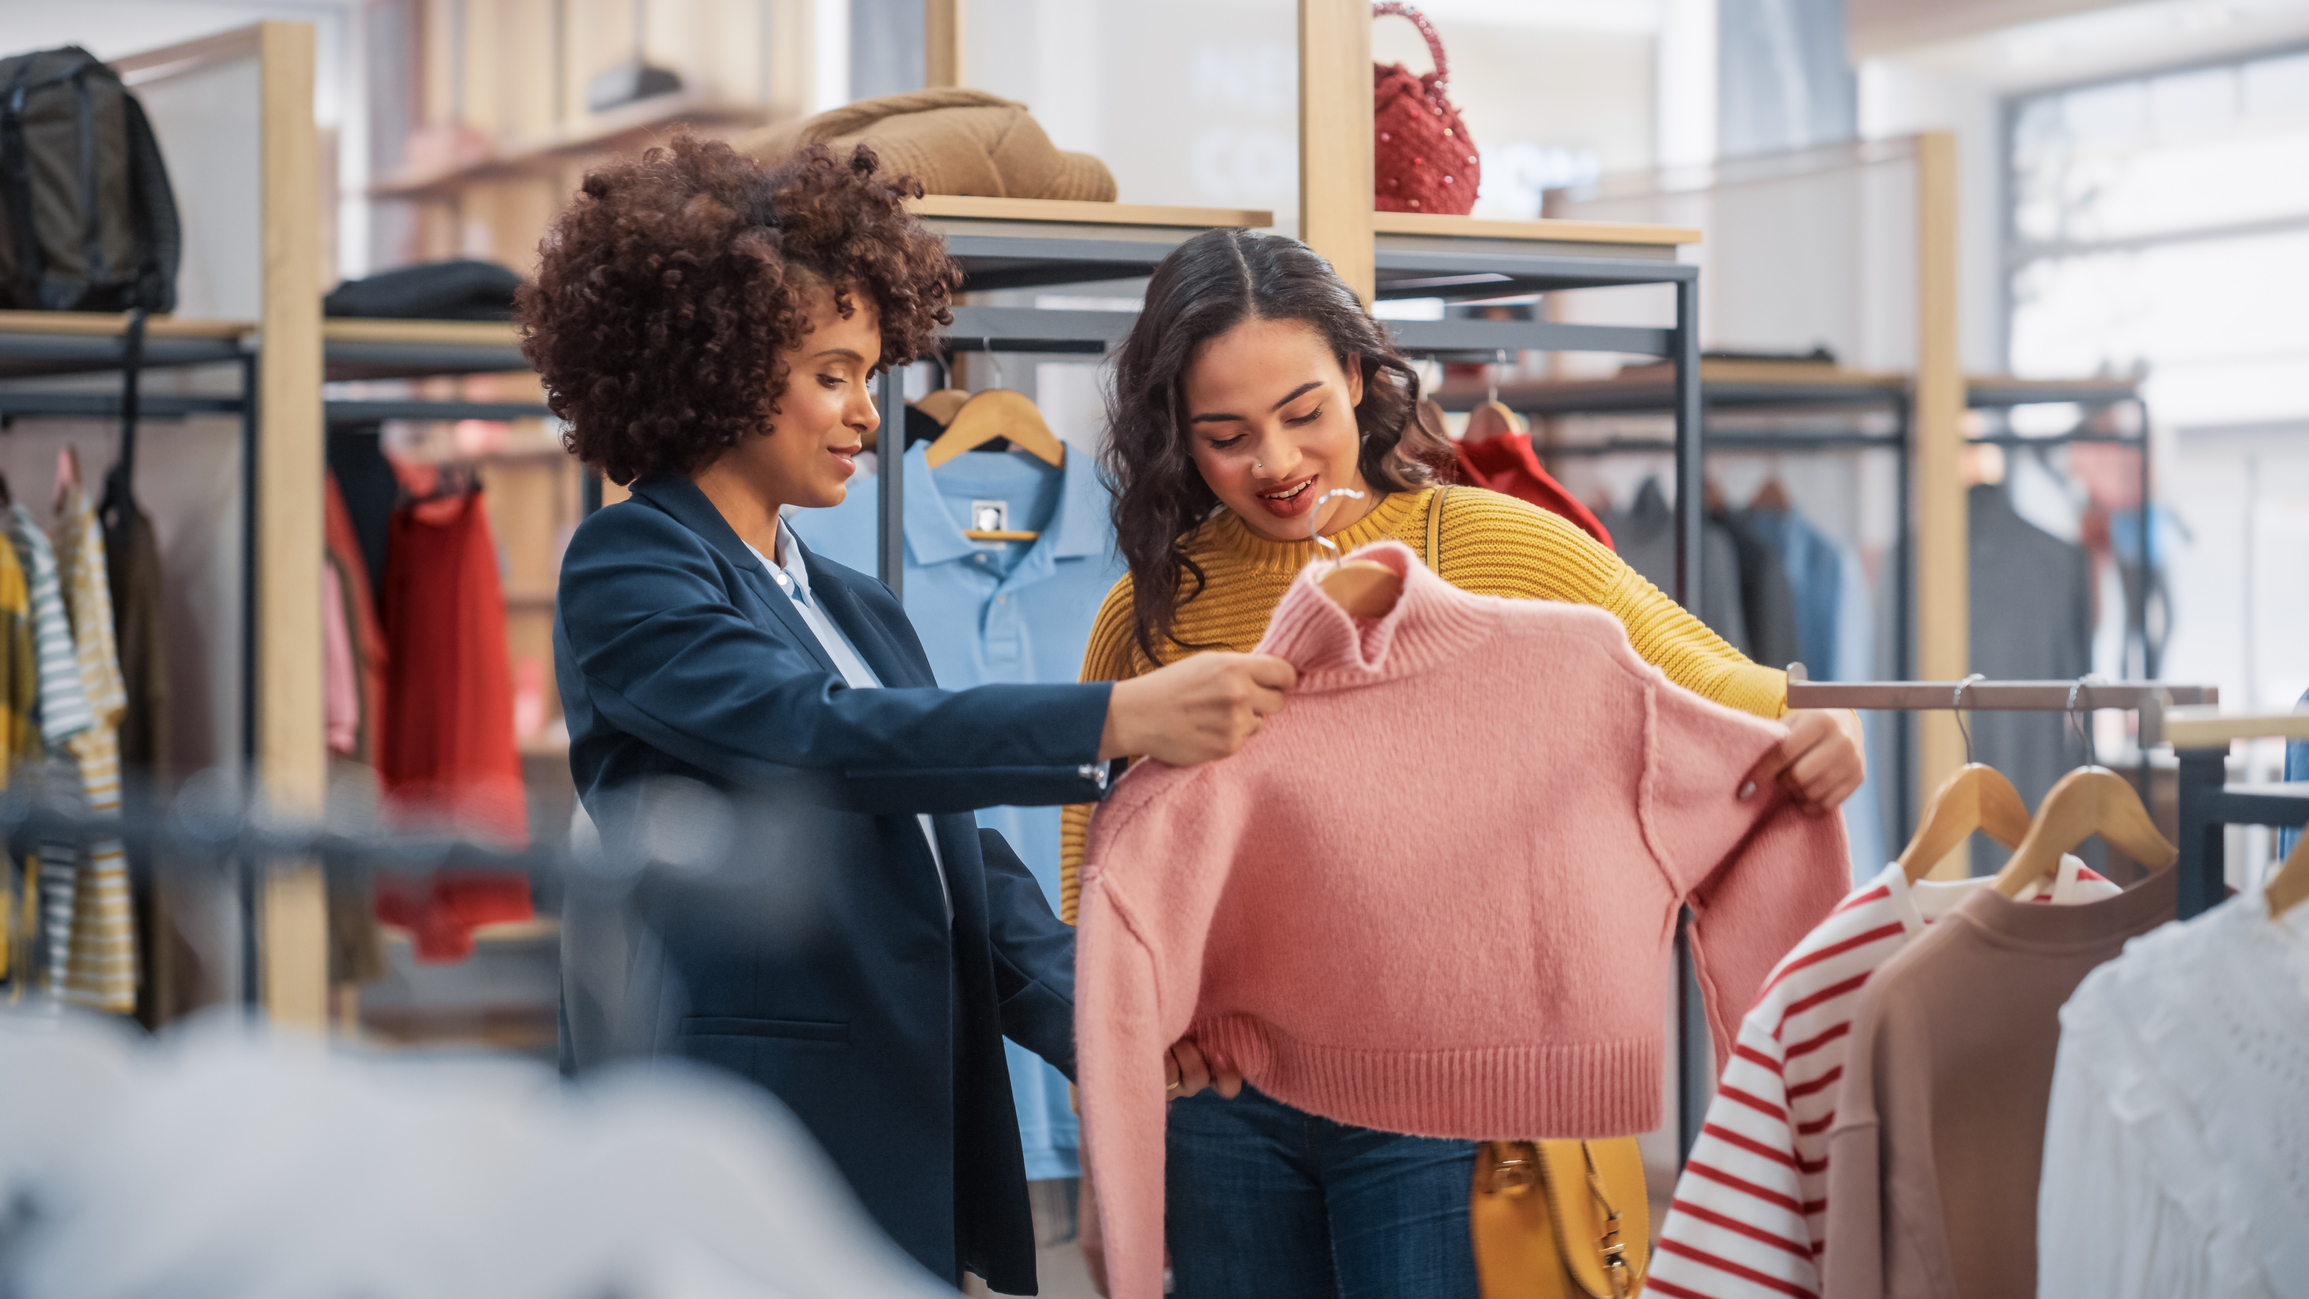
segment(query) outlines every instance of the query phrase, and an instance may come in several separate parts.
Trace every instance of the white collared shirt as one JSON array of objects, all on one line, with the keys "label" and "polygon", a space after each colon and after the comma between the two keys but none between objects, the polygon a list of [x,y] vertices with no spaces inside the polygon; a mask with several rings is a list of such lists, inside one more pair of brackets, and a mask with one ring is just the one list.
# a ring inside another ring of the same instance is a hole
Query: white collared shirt
[{"label": "white collared shirt", "polygon": [[[747,548],[763,565],[776,585],[791,599],[799,613],[848,685],[855,688],[878,688],[883,684],[857,652],[853,644],[812,595],[808,572],[795,539],[781,517],[778,526],[777,547],[785,562],[778,564],[747,542]],[[931,817],[925,813],[917,816],[933,859],[950,923],[954,915],[952,897]]]}]

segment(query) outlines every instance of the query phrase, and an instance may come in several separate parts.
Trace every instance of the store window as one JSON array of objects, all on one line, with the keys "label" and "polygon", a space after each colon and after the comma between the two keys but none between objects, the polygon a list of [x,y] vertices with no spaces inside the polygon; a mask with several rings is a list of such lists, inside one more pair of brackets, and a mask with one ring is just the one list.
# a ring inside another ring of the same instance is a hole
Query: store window
[{"label": "store window", "polygon": [[2026,377],[2139,372],[2156,437],[2158,543],[2172,605],[2165,678],[2218,682],[2232,708],[2288,705],[2309,689],[2309,605],[2300,598],[2300,557],[2309,541],[2309,319],[2298,290],[2309,283],[2309,49],[2033,93],[2009,102],[2008,346],[2011,368]]}]

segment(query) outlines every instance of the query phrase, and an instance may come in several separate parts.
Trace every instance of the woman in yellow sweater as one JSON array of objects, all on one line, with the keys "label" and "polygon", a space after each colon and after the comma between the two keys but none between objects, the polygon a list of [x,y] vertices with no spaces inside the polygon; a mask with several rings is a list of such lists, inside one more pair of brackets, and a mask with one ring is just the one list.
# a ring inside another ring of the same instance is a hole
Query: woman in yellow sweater
[{"label": "woman in yellow sweater", "polygon": [[[1430,467],[1451,462],[1449,444],[1417,418],[1418,377],[1328,264],[1293,239],[1221,230],[1186,242],[1154,272],[1139,321],[1117,355],[1105,466],[1113,491],[1117,544],[1130,568],[1098,612],[1082,675],[1087,681],[1128,679],[1201,650],[1251,650],[1296,572],[1319,554],[1310,523],[1343,549],[1390,537],[1435,560],[1441,577],[1475,594],[1585,602],[1617,615],[1637,652],[1679,684],[1726,705],[1787,723],[1790,736],[1764,767],[1726,779],[1779,779],[1806,808],[1827,815],[1858,786],[1864,773],[1856,721],[1846,714],[1786,713],[1784,673],[1751,663],[1602,546],[1559,517],[1504,495],[1467,487],[1439,493]],[[1473,1144],[1372,1132],[1306,1115],[1228,1079],[1218,1093],[1175,1102],[1169,1122],[1168,1232],[1178,1299],[1476,1294],[1467,1218]],[[1062,915],[1074,919],[1089,807],[1069,808],[1064,822]],[[1531,752],[1468,755],[1480,763],[1578,760],[1560,737],[1536,737]],[[1099,1272],[1094,1213],[1084,1213],[1086,1251]],[[1364,493],[1320,504],[1324,493],[1343,487]]]}]

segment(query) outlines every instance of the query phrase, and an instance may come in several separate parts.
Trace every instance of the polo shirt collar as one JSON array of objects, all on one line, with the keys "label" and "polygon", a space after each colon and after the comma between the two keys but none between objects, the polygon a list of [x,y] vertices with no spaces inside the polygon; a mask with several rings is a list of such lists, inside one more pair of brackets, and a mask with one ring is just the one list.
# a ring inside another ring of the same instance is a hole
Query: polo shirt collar
[{"label": "polo shirt collar", "polygon": [[[915,563],[924,566],[960,560],[980,552],[979,547],[966,536],[962,524],[952,515],[927,459],[928,443],[918,443],[904,454],[904,502],[906,545]],[[1032,550],[1050,554],[1056,560],[1100,555],[1106,547],[1104,494],[1097,481],[1094,457],[1070,446],[1061,470],[1062,481],[1059,501],[1053,517]]]}]

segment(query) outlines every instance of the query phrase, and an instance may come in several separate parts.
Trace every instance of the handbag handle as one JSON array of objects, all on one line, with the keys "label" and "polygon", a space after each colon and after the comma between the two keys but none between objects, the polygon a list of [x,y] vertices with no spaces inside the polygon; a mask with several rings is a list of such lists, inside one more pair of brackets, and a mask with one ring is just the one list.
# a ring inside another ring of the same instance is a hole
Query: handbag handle
[{"label": "handbag handle", "polygon": [[1399,0],[1376,0],[1372,7],[1373,17],[1400,16],[1408,19],[1418,28],[1430,51],[1434,66],[1430,97],[1441,105],[1448,80],[1447,64],[1442,44],[1438,35],[1430,22],[1421,11]]}]

